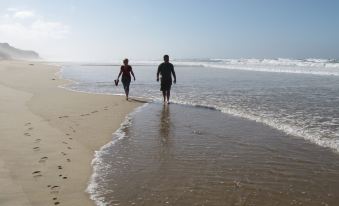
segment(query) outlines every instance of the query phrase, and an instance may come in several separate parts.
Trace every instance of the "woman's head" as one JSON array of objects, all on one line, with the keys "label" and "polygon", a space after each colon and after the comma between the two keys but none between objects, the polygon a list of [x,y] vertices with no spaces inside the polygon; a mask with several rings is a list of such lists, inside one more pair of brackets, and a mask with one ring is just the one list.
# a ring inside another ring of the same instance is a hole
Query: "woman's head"
[{"label": "woman's head", "polygon": [[123,60],[124,65],[128,65],[129,60],[127,58]]}]

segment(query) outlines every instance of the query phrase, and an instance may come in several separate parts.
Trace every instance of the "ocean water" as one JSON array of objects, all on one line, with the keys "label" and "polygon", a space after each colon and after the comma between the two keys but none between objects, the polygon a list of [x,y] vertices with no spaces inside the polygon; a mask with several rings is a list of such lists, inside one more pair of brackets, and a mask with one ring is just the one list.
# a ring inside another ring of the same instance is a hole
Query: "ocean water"
[{"label": "ocean water", "polygon": [[[339,200],[339,124],[339,66],[335,60],[288,60],[284,59],[270,60],[245,59],[231,60],[219,59],[207,60],[178,60],[174,62],[178,83],[172,87],[172,104],[163,106],[159,83],[155,81],[158,61],[140,61],[132,64],[137,80],[131,84],[130,96],[148,98],[151,103],[146,104],[129,115],[119,130],[113,134],[112,141],[97,151],[92,163],[94,172],[87,190],[97,205],[271,205],[335,205]],[[61,73],[62,78],[73,80],[73,84],[63,85],[67,89],[84,92],[123,95],[122,85],[114,86],[113,81],[117,76],[120,68],[119,64],[64,64]]]},{"label": "ocean water", "polygon": [[97,205],[143,205],[148,206],[171,205],[175,206],[188,205],[205,205],[210,206],[233,205],[258,205],[263,206],[282,205],[305,205],[309,206],[328,205],[337,205],[339,198],[339,156],[328,149],[289,135],[263,124],[224,114],[216,110],[179,104],[165,105],[158,103],[151,103],[138,109],[127,117],[121,128],[113,134],[113,141],[107,144],[97,151],[92,163],[94,170],[90,183],[87,190]]},{"label": "ocean water", "polygon": [[[174,86],[171,99],[174,103],[212,108],[224,113],[256,121],[294,136],[299,137],[323,147],[330,148],[335,152],[339,152],[339,63],[335,60],[308,59],[304,60],[278,59],[274,60],[264,59],[213,59],[205,60],[198,59],[194,60],[179,60],[173,61],[179,82]],[[123,91],[121,86],[115,87],[112,80],[117,77],[120,67],[116,64],[71,64],[63,66],[62,73],[63,78],[72,79],[76,83],[65,86],[69,89],[78,91],[122,95]],[[160,102],[162,98],[159,89],[159,84],[155,80],[158,61],[139,61],[132,65],[138,81],[132,82],[130,94],[132,96],[147,98],[155,102]]]}]

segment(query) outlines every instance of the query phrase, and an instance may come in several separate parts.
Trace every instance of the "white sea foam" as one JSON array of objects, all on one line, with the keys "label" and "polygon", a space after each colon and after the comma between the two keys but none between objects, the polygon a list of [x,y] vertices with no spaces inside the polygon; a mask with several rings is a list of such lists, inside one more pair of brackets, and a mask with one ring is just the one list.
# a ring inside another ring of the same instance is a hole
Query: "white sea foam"
[{"label": "white sea foam", "polygon": [[91,164],[93,169],[93,172],[88,185],[86,189],[86,192],[90,194],[90,198],[94,201],[96,205],[101,206],[106,206],[110,203],[106,203],[102,197],[102,192],[101,187],[98,183],[97,179],[100,178],[100,174],[99,176],[100,171],[104,168],[109,168],[110,166],[103,161],[103,157],[105,154],[109,154],[110,152],[109,150],[111,146],[115,144],[120,140],[126,137],[127,137],[127,135],[125,131],[125,129],[131,126],[132,122],[132,116],[136,113],[141,111],[144,107],[148,105],[147,103],[137,108],[132,112],[126,116],[125,120],[123,122],[120,126],[118,130],[114,132],[112,136],[113,136],[112,141],[111,141],[103,146],[97,151],[95,151],[94,159],[93,159]]},{"label": "white sea foam", "polygon": [[251,120],[265,124],[271,127],[284,132],[284,133],[298,137],[304,138],[304,139],[323,147],[326,147],[334,150],[339,153],[339,143],[338,139],[334,139],[324,138],[320,134],[311,132],[306,129],[295,126],[293,126],[289,124],[285,124],[280,121],[277,119],[266,117],[262,117],[249,114],[249,113],[227,108],[218,108],[221,112],[248,119]]},{"label": "white sea foam", "polygon": [[[243,58],[235,59],[173,59],[171,62],[177,66],[196,66],[217,68],[252,71],[268,72],[291,73],[311,74],[318,75],[334,75],[339,76],[339,61],[335,59],[317,59],[313,58],[303,59],[290,59],[286,58],[268,59]],[[159,60],[139,60],[133,61],[132,59],[131,64],[137,66],[155,66],[159,65],[163,61]],[[90,63],[84,65],[101,66],[106,66],[119,65],[121,64],[120,60],[107,63]]]},{"label": "white sea foam", "polygon": [[[181,60],[179,59],[175,59],[171,62],[177,66],[197,66],[217,68],[242,70],[251,71],[271,72],[290,73],[315,74],[313,75],[334,75],[339,76],[339,61],[332,59],[289,59],[280,58],[276,59],[185,59]],[[140,65],[158,65],[162,61],[154,60],[152,61],[137,61],[133,63]]]},{"label": "white sea foam", "polygon": [[[180,104],[209,108],[217,110],[230,115],[238,117],[243,118],[257,122],[262,123],[280,131],[284,132],[286,134],[302,138],[320,146],[332,149],[337,152],[339,152],[339,139],[335,139],[325,138],[322,136],[321,132],[316,132],[308,131],[307,129],[298,127],[299,126],[293,126],[289,124],[284,123],[278,119],[274,118],[253,115],[246,111],[243,111],[240,109],[225,108],[225,107],[213,105],[206,103],[200,102],[201,104],[192,101],[182,100],[175,100],[172,102]],[[338,134],[337,132],[337,136],[339,136]]]},{"label": "white sea foam", "polygon": [[177,61],[176,63],[179,65],[183,65],[198,66],[219,68],[230,69],[234,69],[252,71],[270,72],[293,73],[313,74],[318,75],[334,75],[339,76],[339,63],[334,60],[316,59],[294,60],[296,59],[213,59],[208,61]]}]

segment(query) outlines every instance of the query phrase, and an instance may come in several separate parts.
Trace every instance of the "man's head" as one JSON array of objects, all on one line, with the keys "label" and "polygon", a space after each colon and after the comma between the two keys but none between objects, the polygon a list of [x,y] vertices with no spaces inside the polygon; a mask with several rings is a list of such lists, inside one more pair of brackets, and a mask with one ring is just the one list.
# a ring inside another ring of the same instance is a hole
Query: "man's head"
[{"label": "man's head", "polygon": [[123,60],[124,65],[128,65],[129,60],[127,58]]},{"label": "man's head", "polygon": [[165,62],[168,63],[169,61],[169,55],[165,54],[167,55],[163,55],[165,56],[163,57]]}]

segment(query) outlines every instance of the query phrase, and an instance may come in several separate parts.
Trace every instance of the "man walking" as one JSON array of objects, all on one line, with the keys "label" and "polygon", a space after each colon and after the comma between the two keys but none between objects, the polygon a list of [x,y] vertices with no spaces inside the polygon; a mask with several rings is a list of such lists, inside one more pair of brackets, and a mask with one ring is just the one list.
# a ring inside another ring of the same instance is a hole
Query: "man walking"
[{"label": "man walking", "polygon": [[157,77],[157,81],[159,81],[159,73],[161,76],[161,86],[160,90],[161,92],[162,90],[164,103],[170,104],[169,103],[171,86],[172,84],[172,74],[174,79],[173,83],[175,84],[176,82],[176,75],[174,70],[174,66],[169,61],[169,57],[168,55],[164,55],[164,62],[162,63],[158,66]]}]

